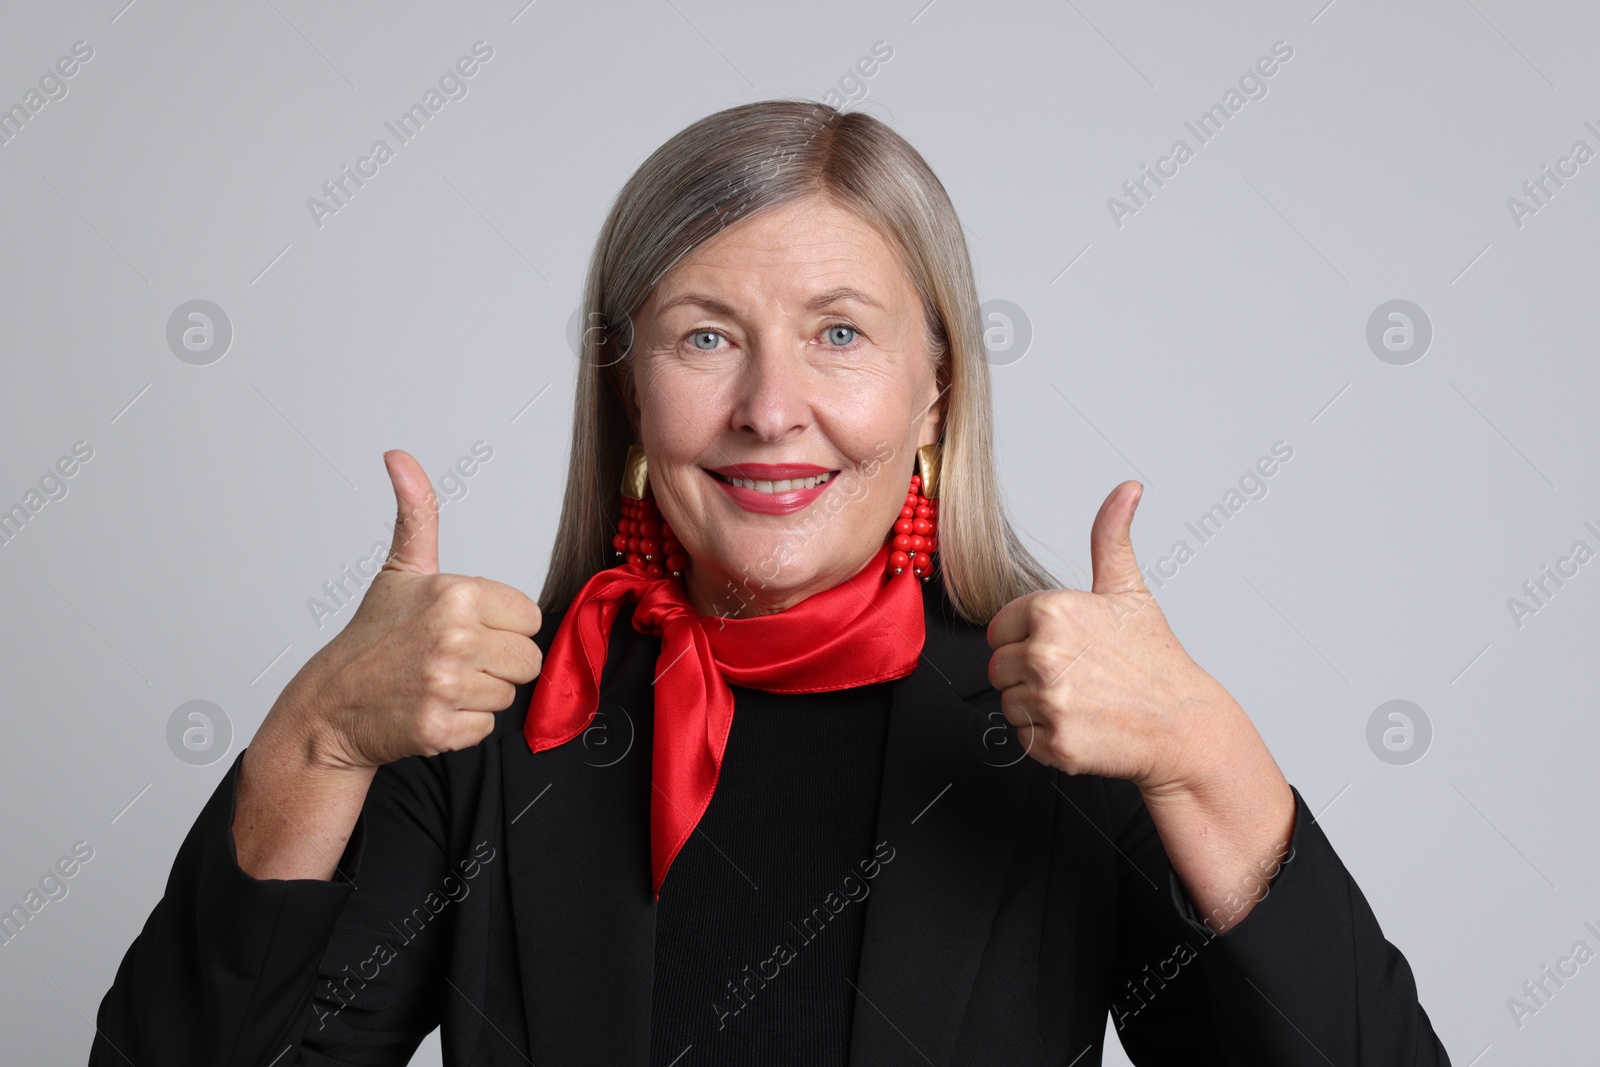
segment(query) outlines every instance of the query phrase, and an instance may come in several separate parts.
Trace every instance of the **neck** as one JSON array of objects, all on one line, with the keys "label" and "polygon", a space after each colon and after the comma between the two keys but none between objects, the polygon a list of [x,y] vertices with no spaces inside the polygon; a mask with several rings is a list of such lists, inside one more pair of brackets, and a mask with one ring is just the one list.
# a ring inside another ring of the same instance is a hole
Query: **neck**
[{"label": "neck", "polygon": [[802,585],[782,587],[754,576],[736,575],[723,570],[705,566],[691,558],[684,574],[685,594],[691,605],[705,618],[752,618],[776,613],[792,607],[811,596],[849,580],[870,563],[874,555],[844,576],[824,575]]}]

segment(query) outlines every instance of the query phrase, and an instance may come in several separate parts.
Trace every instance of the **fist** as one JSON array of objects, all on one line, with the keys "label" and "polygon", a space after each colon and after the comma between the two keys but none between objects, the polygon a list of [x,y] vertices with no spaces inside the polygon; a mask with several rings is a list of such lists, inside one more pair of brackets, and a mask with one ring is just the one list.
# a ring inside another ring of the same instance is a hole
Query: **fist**
[{"label": "fist", "polygon": [[433,755],[476,745],[493,731],[496,713],[512,705],[517,685],[532,681],[539,672],[542,654],[531,639],[542,623],[537,603],[516,588],[483,578],[440,573],[438,561],[439,506],[428,477],[414,458],[397,449],[384,454],[399,510],[390,554],[345,628],[313,657],[290,684],[307,720],[304,727],[319,758],[338,767],[374,767],[412,755]]},{"label": "fist", "polygon": [[1130,528],[1143,486],[1128,480],[1114,488],[1097,513],[1091,532],[1092,590],[1040,590],[1015,599],[994,616],[988,628],[990,683],[1000,692],[1002,713],[1018,730],[1018,740],[1032,758],[1070,774],[1085,773],[1127,779],[1153,792],[1182,786],[1215,756],[1244,716],[1227,692],[1186,654],[1142,579],[1131,543]]}]

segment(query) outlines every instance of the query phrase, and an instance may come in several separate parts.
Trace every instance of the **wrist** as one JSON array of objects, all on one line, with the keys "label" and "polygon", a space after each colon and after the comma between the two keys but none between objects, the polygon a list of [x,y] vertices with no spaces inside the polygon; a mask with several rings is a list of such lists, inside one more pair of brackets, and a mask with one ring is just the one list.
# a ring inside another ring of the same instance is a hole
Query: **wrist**
[{"label": "wrist", "polygon": [[1262,739],[1241,710],[1237,714],[1237,728],[1219,730],[1214,722],[1203,742],[1191,748],[1181,766],[1161,780],[1140,784],[1140,791],[1152,814],[1159,810],[1201,815],[1232,825],[1260,822],[1282,822],[1281,816],[1294,808],[1293,794],[1281,770]]},{"label": "wrist", "polygon": [[265,738],[277,759],[295,764],[301,773],[319,776],[356,778],[371,774],[376,768],[363,766],[351,757],[350,750],[336,724],[333,705],[323,693],[304,683],[298,676],[284,690],[264,721],[253,744],[259,744]]},{"label": "wrist", "polygon": [[1237,770],[1230,777],[1218,781],[1215,786],[1187,784],[1155,789],[1140,788],[1147,808],[1155,819],[1206,827],[1206,836],[1215,836],[1217,845],[1232,837],[1260,841],[1263,828],[1291,825],[1296,806],[1292,787],[1274,763],[1268,771],[1248,774]]},{"label": "wrist", "polygon": [[1169,718],[1170,727],[1161,749],[1164,756],[1143,779],[1136,782],[1148,802],[1207,804],[1236,792],[1241,773],[1248,778],[1269,766],[1275,773],[1276,765],[1249,717],[1226,689],[1207,675],[1198,682],[1186,685],[1170,703],[1179,710]]}]

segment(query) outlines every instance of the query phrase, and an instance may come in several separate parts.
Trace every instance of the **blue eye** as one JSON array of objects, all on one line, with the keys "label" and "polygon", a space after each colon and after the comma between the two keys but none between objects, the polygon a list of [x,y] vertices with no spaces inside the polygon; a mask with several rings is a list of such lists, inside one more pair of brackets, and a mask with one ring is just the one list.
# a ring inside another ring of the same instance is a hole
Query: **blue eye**
[{"label": "blue eye", "polygon": [[[707,351],[715,349],[717,340],[721,336],[717,331],[709,330],[696,331],[690,335],[691,341],[700,350]],[[709,346],[699,344],[700,338],[710,338],[711,342]]]},{"label": "blue eye", "polygon": [[[836,324],[828,329],[828,336],[841,348],[851,343],[859,332],[854,327],[844,324]],[[842,339],[838,337],[838,331],[844,331],[850,335]]]}]

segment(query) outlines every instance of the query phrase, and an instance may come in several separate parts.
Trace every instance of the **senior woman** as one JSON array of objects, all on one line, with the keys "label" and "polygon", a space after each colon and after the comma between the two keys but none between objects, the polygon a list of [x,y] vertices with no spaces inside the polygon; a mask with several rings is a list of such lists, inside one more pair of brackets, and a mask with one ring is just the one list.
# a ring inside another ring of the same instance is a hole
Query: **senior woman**
[{"label": "senior woman", "polygon": [[423,471],[405,452],[385,454],[399,505],[393,550],[351,621],[291,682],[193,824],[160,900],[101,1005],[91,1064],[400,1063],[439,1025],[447,1064],[1098,1064],[1108,1016],[1136,1064],[1446,1064],[1406,964],[1237,702],[1183,651],[1142,580],[1128,534],[1142,487],[1130,480],[1111,490],[1092,527],[1093,589],[1060,590],[1008,526],[994,473],[989,387],[970,260],[947,193],[915,149],[874,118],[801,101],[769,101],[731,108],[686,127],[647,159],[616,198],[591,262],[567,487],[550,571],[539,605],[506,584],[438,572],[438,510]]}]

